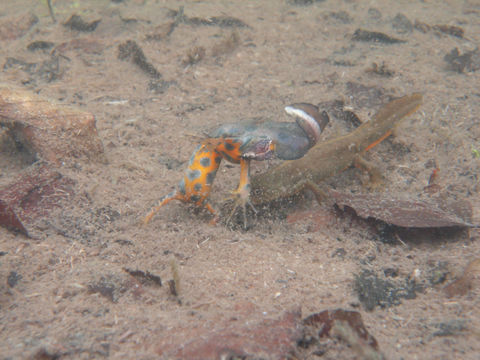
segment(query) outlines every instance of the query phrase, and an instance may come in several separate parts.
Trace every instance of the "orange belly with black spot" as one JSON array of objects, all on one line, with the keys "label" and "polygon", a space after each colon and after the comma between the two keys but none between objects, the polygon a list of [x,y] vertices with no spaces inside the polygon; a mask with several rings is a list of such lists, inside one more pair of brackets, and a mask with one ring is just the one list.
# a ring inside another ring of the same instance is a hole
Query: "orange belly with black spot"
[{"label": "orange belly with black spot", "polygon": [[188,168],[186,170],[183,178],[180,182],[178,191],[181,196],[183,201],[192,202],[199,206],[201,206],[210,193],[213,182],[222,159],[220,153],[206,145],[202,143],[195,151],[190,159]]}]

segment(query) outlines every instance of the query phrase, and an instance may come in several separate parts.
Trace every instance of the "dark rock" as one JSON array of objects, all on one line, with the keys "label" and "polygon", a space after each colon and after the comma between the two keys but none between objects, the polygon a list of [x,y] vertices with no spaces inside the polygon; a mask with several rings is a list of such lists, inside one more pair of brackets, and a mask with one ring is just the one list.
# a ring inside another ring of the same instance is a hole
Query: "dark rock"
[{"label": "dark rock", "polygon": [[393,18],[392,22],[392,26],[396,31],[397,33],[402,34],[411,33],[413,30],[413,25],[411,21],[403,14],[399,13]]},{"label": "dark rock", "polygon": [[72,30],[83,32],[93,32],[97,27],[101,20],[95,20],[90,22],[86,22],[79,16],[75,14],[74,14],[63,25],[71,29]]}]

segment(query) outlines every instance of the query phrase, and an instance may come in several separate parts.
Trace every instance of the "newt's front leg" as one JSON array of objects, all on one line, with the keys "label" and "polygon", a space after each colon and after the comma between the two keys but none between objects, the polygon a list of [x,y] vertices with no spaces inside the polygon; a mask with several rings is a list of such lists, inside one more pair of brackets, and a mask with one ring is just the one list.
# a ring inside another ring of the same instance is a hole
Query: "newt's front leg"
[{"label": "newt's front leg", "polygon": [[247,216],[246,214],[247,210],[246,208],[249,204],[255,213],[258,213],[250,201],[250,192],[251,188],[250,181],[250,159],[241,159],[240,162],[241,169],[240,178],[239,184],[237,189],[232,192],[232,197],[235,203],[233,208],[230,214],[226,220],[227,225],[229,223],[233,215],[240,206],[242,208],[244,224],[244,229],[248,228],[247,227]]}]

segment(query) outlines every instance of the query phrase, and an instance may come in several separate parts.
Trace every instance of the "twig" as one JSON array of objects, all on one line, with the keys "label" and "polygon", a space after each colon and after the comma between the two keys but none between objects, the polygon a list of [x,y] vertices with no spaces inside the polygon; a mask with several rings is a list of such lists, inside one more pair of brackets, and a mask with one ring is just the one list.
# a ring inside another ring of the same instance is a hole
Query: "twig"
[{"label": "twig", "polygon": [[56,19],[54,15],[53,8],[51,2],[51,0],[47,0],[48,10],[49,8],[49,13],[54,23],[56,23]]}]

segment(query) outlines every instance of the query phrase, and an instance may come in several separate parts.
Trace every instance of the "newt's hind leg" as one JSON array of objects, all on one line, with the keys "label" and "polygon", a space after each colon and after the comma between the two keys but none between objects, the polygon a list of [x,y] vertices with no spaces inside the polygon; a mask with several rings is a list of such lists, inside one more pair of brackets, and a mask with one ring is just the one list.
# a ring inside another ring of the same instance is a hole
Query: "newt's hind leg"
[{"label": "newt's hind leg", "polygon": [[145,216],[143,223],[145,225],[147,225],[153,217],[160,209],[162,207],[170,202],[170,201],[175,200],[183,200],[183,196],[180,194],[175,190],[160,199],[158,205],[152,208],[149,213]]},{"label": "newt's hind leg", "polygon": [[234,206],[230,214],[226,220],[227,225],[239,207],[242,208],[244,224],[244,229],[248,228],[247,227],[247,204],[251,207],[256,214],[257,212],[250,200],[250,192],[251,188],[250,181],[250,160],[245,159],[241,159],[240,162],[241,170],[240,177],[240,181],[237,189],[232,192],[232,197],[234,201]]},{"label": "newt's hind leg", "polygon": [[370,177],[370,182],[368,185],[369,188],[376,189],[381,188],[384,183],[383,177],[380,171],[370,162],[365,159],[359,155],[357,155],[354,160],[354,166],[360,169],[367,171]]}]

